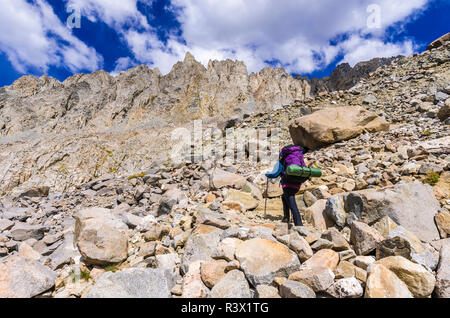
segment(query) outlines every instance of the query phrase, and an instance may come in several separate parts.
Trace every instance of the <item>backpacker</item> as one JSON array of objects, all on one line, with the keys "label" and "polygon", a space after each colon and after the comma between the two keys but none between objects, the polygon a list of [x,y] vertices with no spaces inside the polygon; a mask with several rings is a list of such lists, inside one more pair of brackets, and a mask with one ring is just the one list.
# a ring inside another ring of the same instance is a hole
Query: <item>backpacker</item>
[{"label": "backpacker", "polygon": [[282,179],[284,182],[292,184],[299,184],[299,185],[303,183],[309,179],[308,177],[301,177],[287,174],[288,169],[290,166],[307,167],[304,161],[303,152],[303,148],[299,146],[292,145],[283,148],[281,153],[281,157],[280,161],[283,166]]}]

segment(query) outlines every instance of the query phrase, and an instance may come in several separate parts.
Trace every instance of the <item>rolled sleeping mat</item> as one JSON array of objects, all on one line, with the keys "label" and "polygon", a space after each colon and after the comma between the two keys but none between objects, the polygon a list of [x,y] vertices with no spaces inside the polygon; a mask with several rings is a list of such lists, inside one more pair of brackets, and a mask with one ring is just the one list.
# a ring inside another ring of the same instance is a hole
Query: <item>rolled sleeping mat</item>
[{"label": "rolled sleeping mat", "polygon": [[286,173],[289,175],[300,177],[308,178],[309,177],[318,178],[322,176],[322,172],[321,170],[317,168],[301,167],[297,165],[291,165],[286,169]]}]

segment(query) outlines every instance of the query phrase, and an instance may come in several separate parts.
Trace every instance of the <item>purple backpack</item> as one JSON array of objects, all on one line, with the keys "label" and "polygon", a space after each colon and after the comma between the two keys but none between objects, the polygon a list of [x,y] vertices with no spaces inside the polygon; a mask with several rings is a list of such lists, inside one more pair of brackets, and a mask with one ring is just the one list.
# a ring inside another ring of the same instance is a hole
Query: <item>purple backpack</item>
[{"label": "purple backpack", "polygon": [[306,165],[304,161],[303,153],[301,147],[297,146],[289,146],[283,148],[281,153],[282,155],[283,161],[283,165],[285,169],[291,165],[297,165],[301,167],[306,167]]},{"label": "purple backpack", "polygon": [[297,165],[301,167],[306,167],[304,160],[302,148],[299,146],[287,146],[282,149],[281,155],[282,159],[280,161],[283,166],[282,179],[285,183],[294,184],[301,184],[309,179],[307,178],[299,177],[295,176],[291,176],[286,173],[286,169],[292,165]]}]

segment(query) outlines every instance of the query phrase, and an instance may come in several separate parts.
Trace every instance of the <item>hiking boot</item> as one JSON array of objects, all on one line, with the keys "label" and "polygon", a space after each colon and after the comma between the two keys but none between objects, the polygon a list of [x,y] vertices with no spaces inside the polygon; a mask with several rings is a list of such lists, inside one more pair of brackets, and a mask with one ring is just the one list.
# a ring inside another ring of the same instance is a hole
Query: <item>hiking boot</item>
[{"label": "hiking boot", "polygon": [[286,218],[286,217],[282,219],[282,223],[289,223],[289,218]]}]

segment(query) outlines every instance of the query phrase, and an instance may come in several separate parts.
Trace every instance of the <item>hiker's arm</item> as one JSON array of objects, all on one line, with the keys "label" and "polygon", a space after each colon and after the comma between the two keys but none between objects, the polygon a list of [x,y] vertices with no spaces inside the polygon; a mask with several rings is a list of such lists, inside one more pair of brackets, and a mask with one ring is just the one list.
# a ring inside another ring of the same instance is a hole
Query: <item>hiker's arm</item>
[{"label": "hiker's arm", "polygon": [[282,164],[278,161],[275,165],[272,172],[266,174],[266,177],[270,179],[274,179],[279,177],[282,172],[283,168]]}]

